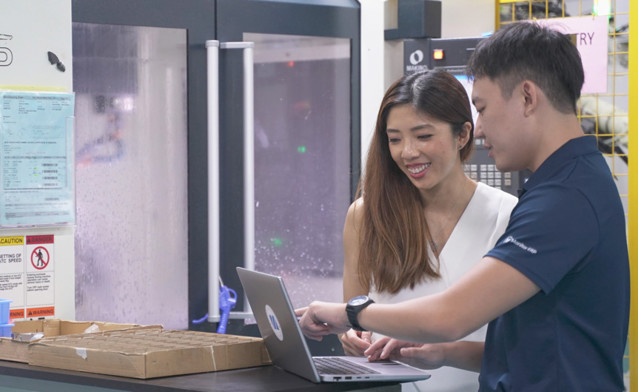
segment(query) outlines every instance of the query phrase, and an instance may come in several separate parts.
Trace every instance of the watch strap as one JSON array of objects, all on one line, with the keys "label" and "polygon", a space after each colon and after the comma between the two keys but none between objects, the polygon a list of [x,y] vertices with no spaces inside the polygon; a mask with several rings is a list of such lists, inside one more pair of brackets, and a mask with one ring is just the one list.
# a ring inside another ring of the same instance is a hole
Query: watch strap
[{"label": "watch strap", "polygon": [[374,302],[372,299],[368,298],[367,301],[359,305],[355,305],[347,304],[346,309],[347,316],[350,324],[352,328],[356,331],[362,332],[367,330],[361,327],[358,321],[358,315],[361,311]]}]

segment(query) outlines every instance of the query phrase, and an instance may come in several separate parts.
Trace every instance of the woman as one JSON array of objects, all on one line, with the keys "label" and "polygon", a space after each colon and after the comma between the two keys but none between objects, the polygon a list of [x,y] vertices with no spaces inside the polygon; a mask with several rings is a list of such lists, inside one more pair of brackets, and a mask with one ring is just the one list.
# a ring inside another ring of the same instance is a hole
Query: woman
[{"label": "woman", "polygon": [[[387,90],[380,108],[363,178],[355,201],[349,208],[344,226],[344,301],[365,293],[379,303],[393,303],[442,291],[458,279],[491,248],[504,231],[517,198],[504,192],[472,180],[465,175],[462,164],[470,157],[473,146],[473,124],[470,103],[465,89],[455,77],[441,70],[403,76]],[[404,386],[404,390],[417,389],[421,383],[427,391],[461,391],[478,389],[478,374],[454,368],[432,370],[432,379]],[[347,355],[362,355],[371,341],[380,337],[351,330],[339,337]],[[471,341],[484,341],[486,326],[465,338]],[[426,345],[423,349],[436,350],[436,345]]]}]

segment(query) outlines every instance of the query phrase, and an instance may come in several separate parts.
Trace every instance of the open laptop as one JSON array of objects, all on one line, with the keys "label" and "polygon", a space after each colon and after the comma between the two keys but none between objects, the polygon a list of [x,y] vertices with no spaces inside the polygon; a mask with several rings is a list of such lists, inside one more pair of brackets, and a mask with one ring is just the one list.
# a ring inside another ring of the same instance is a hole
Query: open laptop
[{"label": "open laptop", "polygon": [[267,349],[274,365],[316,383],[323,382],[395,381],[402,382],[428,379],[431,375],[422,370],[394,361],[370,362],[364,357],[340,356],[312,357],[300,328],[293,308],[281,277],[237,267],[237,271]]}]

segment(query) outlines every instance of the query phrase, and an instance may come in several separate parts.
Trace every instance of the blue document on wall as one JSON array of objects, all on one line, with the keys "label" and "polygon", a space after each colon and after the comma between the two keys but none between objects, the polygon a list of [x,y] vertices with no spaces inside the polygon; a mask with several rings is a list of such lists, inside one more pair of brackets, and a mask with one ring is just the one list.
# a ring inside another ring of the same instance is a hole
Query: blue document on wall
[{"label": "blue document on wall", "polygon": [[65,93],[0,91],[0,227],[8,227],[71,224],[75,222],[74,159],[73,136],[74,104],[74,93]]}]

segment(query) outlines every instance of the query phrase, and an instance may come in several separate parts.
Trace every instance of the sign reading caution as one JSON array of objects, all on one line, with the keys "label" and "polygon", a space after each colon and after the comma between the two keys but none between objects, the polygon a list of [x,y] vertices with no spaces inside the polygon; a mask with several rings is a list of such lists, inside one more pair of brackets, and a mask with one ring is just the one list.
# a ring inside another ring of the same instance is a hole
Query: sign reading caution
[{"label": "sign reading caution", "polygon": [[0,298],[12,300],[11,308],[25,307],[24,280],[25,269],[24,256],[24,250],[25,240],[23,236],[11,236],[9,237],[0,237]]},{"label": "sign reading caution", "polygon": [[54,296],[54,280],[55,276],[54,265],[54,235],[34,235],[32,236],[14,236],[0,237],[0,298],[13,300],[10,306],[11,319],[28,318],[37,318],[55,315]]}]

